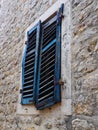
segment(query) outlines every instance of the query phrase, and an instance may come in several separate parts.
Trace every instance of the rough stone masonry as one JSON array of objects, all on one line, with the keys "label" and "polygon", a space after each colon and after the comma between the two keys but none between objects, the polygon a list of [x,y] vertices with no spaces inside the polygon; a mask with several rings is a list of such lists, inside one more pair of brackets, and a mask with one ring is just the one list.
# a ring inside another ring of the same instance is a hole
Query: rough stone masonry
[{"label": "rough stone masonry", "polygon": [[[63,117],[60,116],[57,118],[54,117],[52,121],[50,117],[45,117],[41,115],[26,116],[22,115],[17,115],[16,110],[17,110],[17,106],[19,91],[20,81],[21,65],[21,61],[24,43],[25,31],[28,26],[32,23],[58,0],[27,0],[1,0],[0,3],[0,130],[48,130],[46,129],[55,130],[98,130],[98,0],[68,0],[71,6],[69,7],[71,11],[70,19],[72,24],[70,29],[72,33],[72,37],[71,47],[70,54],[71,52],[71,74],[72,108],[72,115],[68,116],[64,115]],[[66,32],[65,35],[66,38]]]}]

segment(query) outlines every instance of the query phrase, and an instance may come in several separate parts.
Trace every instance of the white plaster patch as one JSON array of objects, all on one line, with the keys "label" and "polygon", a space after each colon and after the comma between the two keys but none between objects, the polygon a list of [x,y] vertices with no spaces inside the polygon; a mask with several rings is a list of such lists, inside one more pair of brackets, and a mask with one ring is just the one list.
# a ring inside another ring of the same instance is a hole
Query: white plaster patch
[{"label": "white plaster patch", "polygon": [[49,4],[52,5],[52,0],[49,0]]}]

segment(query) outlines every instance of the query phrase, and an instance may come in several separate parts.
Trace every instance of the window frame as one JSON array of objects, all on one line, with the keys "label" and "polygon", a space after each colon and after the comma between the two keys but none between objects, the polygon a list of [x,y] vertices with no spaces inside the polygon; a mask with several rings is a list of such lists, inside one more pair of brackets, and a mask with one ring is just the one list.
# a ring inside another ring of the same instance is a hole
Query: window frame
[{"label": "window frame", "polygon": [[[41,16],[26,29],[25,38],[24,40],[27,41],[27,33],[32,27],[36,25],[36,22],[37,24],[40,18],[43,23],[45,20],[46,20],[59,9],[57,8],[60,8],[60,6],[63,2],[65,5],[66,1],[64,0],[59,0],[55,3],[53,4],[55,5],[53,5]],[[60,108],[63,113],[66,113],[66,115],[71,115],[71,88],[70,83],[68,87],[69,88],[65,88],[66,90],[66,96],[67,97],[63,98],[62,103],[57,107],[61,107]],[[21,97],[20,93],[19,96],[19,100],[17,106],[17,114],[22,115],[33,115],[41,113],[37,110],[36,110],[35,106],[31,105],[22,106],[20,103]],[[63,75],[66,75],[64,71],[64,74],[61,68],[61,74],[63,79],[65,80],[65,76]],[[63,40],[64,31],[65,30],[62,30],[63,34],[62,32],[62,38]],[[66,86],[66,81],[64,81],[64,86]],[[67,19],[65,21],[67,20],[68,21],[70,20],[68,16]],[[64,51],[64,47],[62,47],[62,51]],[[53,109],[52,107],[53,110],[56,109],[53,105]],[[63,63],[64,62],[61,58],[61,62]],[[64,53],[63,52],[62,57],[64,57]],[[64,21],[63,20],[63,24],[62,26],[64,25]],[[67,61],[70,62],[70,61],[71,60]],[[68,26],[69,28],[69,23]],[[70,43],[70,38],[69,41]],[[21,80],[20,83],[21,84]],[[21,85],[19,86],[21,87]],[[47,111],[46,109],[45,111]],[[67,12],[66,13],[67,15]]]}]

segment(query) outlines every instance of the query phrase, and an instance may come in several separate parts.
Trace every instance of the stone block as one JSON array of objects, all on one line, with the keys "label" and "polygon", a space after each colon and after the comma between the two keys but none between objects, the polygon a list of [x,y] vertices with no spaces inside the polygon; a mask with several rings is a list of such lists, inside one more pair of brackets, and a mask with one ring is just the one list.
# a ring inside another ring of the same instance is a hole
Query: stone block
[{"label": "stone block", "polygon": [[89,123],[85,120],[77,119],[76,119],[72,121],[72,127],[73,125],[72,130],[95,130],[95,128],[93,124]]},{"label": "stone block", "polygon": [[38,116],[34,118],[34,122],[35,124],[40,126],[42,121],[42,118],[39,116]]},{"label": "stone block", "polygon": [[26,130],[35,130],[35,128],[33,127],[29,128]]},{"label": "stone block", "polygon": [[52,127],[52,123],[48,121],[48,123],[47,121],[45,125],[46,129],[51,129]]}]

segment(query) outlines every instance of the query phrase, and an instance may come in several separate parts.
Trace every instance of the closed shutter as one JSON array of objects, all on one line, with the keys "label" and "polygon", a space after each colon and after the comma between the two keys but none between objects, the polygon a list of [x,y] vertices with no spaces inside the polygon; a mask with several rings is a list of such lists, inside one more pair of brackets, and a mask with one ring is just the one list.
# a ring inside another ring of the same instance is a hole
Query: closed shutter
[{"label": "closed shutter", "polygon": [[37,76],[38,60],[39,51],[40,33],[40,27],[41,23],[39,22],[37,25],[30,30],[28,31],[27,35],[28,39],[26,45],[25,44],[24,54],[22,62],[22,90],[21,103],[24,104],[31,104],[35,102],[35,91]]},{"label": "closed shutter", "polygon": [[59,81],[61,77],[61,43],[61,20],[60,16],[62,11],[60,7],[60,9],[59,12],[53,17],[49,20],[43,24],[42,29],[43,27],[42,34],[42,40],[41,51],[39,63],[40,64],[39,69],[37,89],[36,105],[37,109],[43,109],[47,107],[49,107],[56,103],[61,101],[61,91],[59,83]]}]

